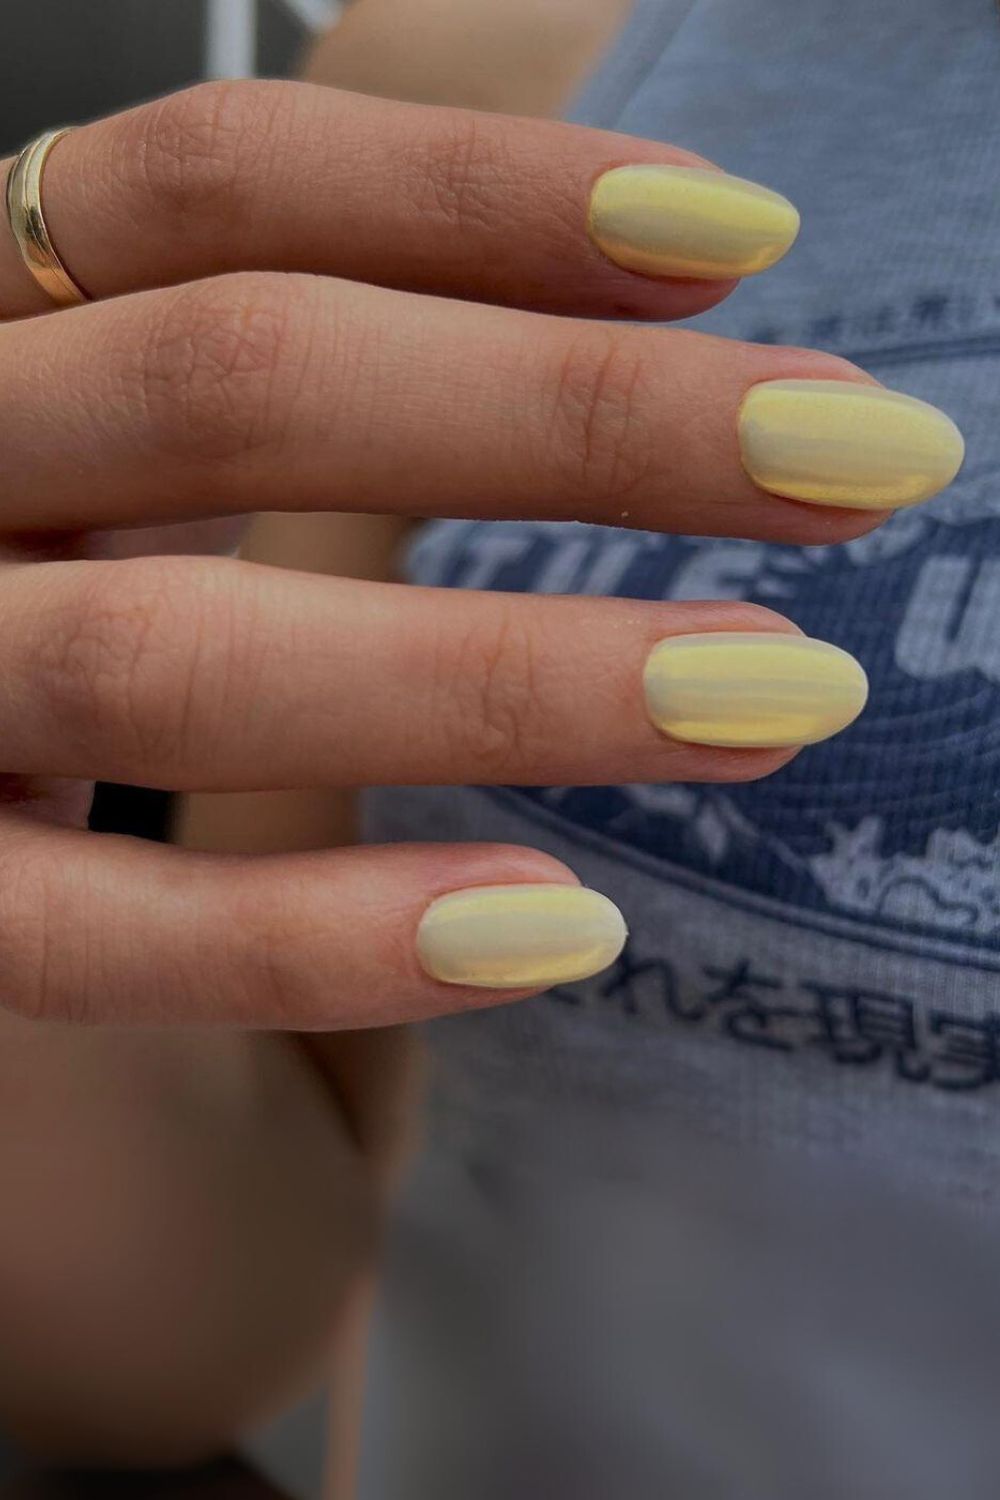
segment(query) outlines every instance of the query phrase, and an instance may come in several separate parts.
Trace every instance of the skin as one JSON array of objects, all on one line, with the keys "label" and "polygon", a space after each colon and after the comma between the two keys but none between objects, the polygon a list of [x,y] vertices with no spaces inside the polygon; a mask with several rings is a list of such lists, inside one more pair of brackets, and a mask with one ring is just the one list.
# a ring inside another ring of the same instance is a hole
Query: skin
[{"label": "skin", "polygon": [[[0,236],[0,306],[21,320],[0,329],[5,489],[0,645],[7,775],[0,812],[0,926],[6,1014],[0,1020],[0,1191],[17,1232],[0,1235],[0,1372],[3,1423],[51,1452],[147,1463],[200,1456],[288,1397],[329,1360],[334,1329],[359,1316],[379,1192],[396,1159],[406,1056],[385,1033],[377,1051],[298,1044],[251,1028],[328,1031],[396,1022],[511,997],[436,985],[415,964],[412,933],[429,900],[466,884],[573,879],[565,868],[533,850],[452,847],[303,851],[277,821],[260,854],[228,851],[226,826],[203,801],[187,818],[187,849],[154,849],[83,832],[91,777],[255,797],[261,788],[394,781],[746,780],[775,770],[787,752],[708,751],[666,742],[650,727],[641,703],[641,665],[651,643],[674,631],[792,629],[779,617],[752,607],[461,596],[316,578],[219,559],[134,556],[164,548],[212,551],[247,511],[531,515],[812,542],[846,540],[877,518],[804,507],[760,493],[741,472],[732,435],[742,393],[762,378],[866,378],[829,357],[588,321],[685,317],[726,295],[728,286],[649,281],[611,267],[582,233],[588,184],[605,168],[631,161],[697,161],[668,147],[534,121],[475,118],[286,85],[213,86],[76,132],[53,153],[46,184],[55,241],[97,303],[53,316]],[[250,1241],[272,1298],[250,1319],[230,1273]],[[107,1266],[109,1247],[142,1284],[66,1278],[65,1266]],[[155,1181],[169,1255],[149,1244],[140,1186]],[[165,1164],[134,1148],[138,1121],[166,1121]],[[67,1184],[84,1182],[92,1212],[66,1219]],[[339,83],[333,38],[312,68]],[[391,1059],[381,1096],[367,1085],[374,1057]],[[180,1304],[163,1304],[154,1283],[169,1274]],[[209,1100],[218,1130],[191,1129]],[[542,114],[568,78],[535,94]],[[183,1323],[199,1334],[197,1350],[175,1334]],[[162,1095],[123,1083],[160,1078]],[[251,1031],[196,1033],[207,1022]],[[204,1256],[206,1222],[218,1253]]]},{"label": "skin", "polygon": [[[219,558],[117,557],[114,530],[277,508],[574,519],[802,542],[838,542],[871,528],[873,517],[779,499],[756,488],[742,468],[733,438],[740,401],[758,381],[807,375],[863,379],[851,365],[823,355],[427,296],[399,289],[409,276],[425,291],[533,302],[561,265],[559,300],[574,296],[589,313],[673,316],[719,299],[718,286],[639,279],[610,266],[586,240],[581,217],[590,181],[623,154],[675,159],[670,149],[568,127],[373,101],[298,84],[206,85],[70,135],[51,165],[52,232],[97,300],[83,308],[10,322],[0,332],[6,544],[0,659],[6,695],[5,764],[12,782],[0,861],[19,876],[0,885],[6,1006],[28,1018],[228,1022],[324,1029],[363,1021],[353,991],[395,996],[367,1019],[412,1018],[489,1000],[426,980],[415,962],[412,936],[422,909],[442,891],[485,881],[568,878],[534,852],[451,849],[341,852],[265,862],[217,859],[87,836],[36,780],[122,779],[175,790],[243,790],[370,781],[538,783],[657,779],[741,781],[769,773],[786,757],[772,752],[708,751],[662,740],[648,723],[638,683],[651,644],[670,633],[793,628],[752,607],[466,595],[301,577]],[[25,314],[38,299],[21,266],[0,263],[0,303]],[[212,986],[203,983],[208,934],[233,934]],[[384,158],[397,178],[373,196],[371,163]],[[288,195],[291,168],[328,190]],[[473,178],[476,214],[455,211]],[[100,959],[80,965],[80,933]],[[331,997],[330,971],[353,982]],[[244,244],[252,270],[228,265]],[[280,985],[256,980],[279,964]]]}]

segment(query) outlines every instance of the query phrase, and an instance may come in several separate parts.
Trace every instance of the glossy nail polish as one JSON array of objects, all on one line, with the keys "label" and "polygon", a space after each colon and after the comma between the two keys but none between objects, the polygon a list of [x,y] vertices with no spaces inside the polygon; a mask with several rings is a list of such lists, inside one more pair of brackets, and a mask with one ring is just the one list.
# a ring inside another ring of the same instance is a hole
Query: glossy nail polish
[{"label": "glossy nail polish", "polygon": [[795,207],[781,195],[752,182],[709,169],[661,165],[617,167],[601,176],[593,186],[588,223],[591,238],[607,257],[624,268],[651,276],[703,279],[723,279],[748,276],[769,268],[787,252],[798,234],[800,219]]},{"label": "glossy nail polish", "polygon": [[466,888],[440,897],[426,910],[418,928],[417,949],[422,968],[433,978],[451,984],[502,989],[541,987],[582,979],[609,966],[621,951],[628,933],[620,910],[606,897],[593,890],[571,884],[514,884]]},{"label": "glossy nail polish", "polygon": [[644,682],[648,712],[656,727],[674,738],[696,744],[732,747],[799,747],[820,741],[847,727],[861,712],[867,699],[868,683],[862,667],[850,654],[828,643],[792,634],[719,632],[666,638],[655,646],[647,659]]},{"label": "glossy nail polish", "polygon": [[965,450],[961,433],[949,417],[930,404],[884,388],[843,381],[779,380],[756,384],[746,395],[739,416],[739,441],[744,468],[758,486],[775,494],[817,504],[876,510],[904,507],[928,499],[949,484],[960,469]]}]

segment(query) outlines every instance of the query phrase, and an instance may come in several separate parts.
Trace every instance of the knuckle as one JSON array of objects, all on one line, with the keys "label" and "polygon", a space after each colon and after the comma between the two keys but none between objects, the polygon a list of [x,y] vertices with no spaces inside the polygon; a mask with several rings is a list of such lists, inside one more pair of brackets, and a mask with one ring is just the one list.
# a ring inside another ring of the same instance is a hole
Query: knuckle
[{"label": "knuckle", "polygon": [[588,330],[571,338],[557,353],[551,379],[551,419],[546,436],[557,467],[571,492],[580,499],[585,517],[591,508],[627,501],[648,475],[649,455],[656,450],[649,427],[651,375],[646,343],[631,330]]},{"label": "knuckle", "polygon": [[492,231],[504,229],[504,195],[497,192],[497,180],[504,175],[504,149],[495,132],[484,126],[472,112],[457,112],[440,122],[428,140],[417,148],[410,175],[415,185],[416,207],[422,217],[435,219],[442,227],[459,232],[471,229]]},{"label": "knuckle", "polygon": [[100,758],[110,774],[163,776],[184,759],[198,664],[198,642],[206,633],[207,620],[191,575],[219,567],[213,561],[165,557],[135,559],[88,567],[76,589],[51,613],[34,666],[35,689],[50,719],[86,758]]},{"label": "knuckle", "polygon": [[514,609],[507,609],[487,626],[473,628],[442,645],[435,669],[436,696],[447,704],[442,721],[451,725],[450,739],[457,752],[463,773],[488,783],[506,780],[529,773],[544,745],[544,669],[537,643],[528,625]]},{"label": "knuckle", "polygon": [[284,85],[237,80],[207,82],[166,97],[134,116],[137,139],[127,143],[130,147],[130,164],[139,163],[145,210],[152,208],[159,219],[165,214],[175,218],[187,235],[209,226],[234,231],[245,223],[252,206],[250,192],[261,150],[266,146]]},{"label": "knuckle", "polygon": [[140,355],[140,390],[153,450],[197,464],[226,465],[280,445],[283,432],[282,411],[288,412],[291,381],[302,364],[308,318],[300,316],[308,284],[304,278],[264,273],[244,273],[186,286],[169,295]]}]

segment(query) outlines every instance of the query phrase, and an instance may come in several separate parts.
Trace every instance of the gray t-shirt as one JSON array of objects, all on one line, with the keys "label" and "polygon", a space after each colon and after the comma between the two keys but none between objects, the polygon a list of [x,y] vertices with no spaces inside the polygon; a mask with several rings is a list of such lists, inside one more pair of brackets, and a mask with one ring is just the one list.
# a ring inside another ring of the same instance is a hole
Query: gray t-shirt
[{"label": "gray t-shirt", "polygon": [[505,1500],[516,1494],[571,1500],[796,1500],[996,1496],[999,1299],[990,1274],[1000,1196],[1000,26],[996,0],[639,0],[621,41],[577,103],[575,118],[684,145],[788,195],[804,213],[801,241],[782,265],[749,283],[697,325],[731,337],[823,347],[851,357],[887,384],[943,406],[967,434],[968,463],[951,491],[853,544],[808,549],[549,524],[436,522],[424,528],[411,553],[412,575],[423,584],[660,598],[737,597],[763,602],[860,657],[872,680],[871,707],[853,728],[756,786],[398,790],[371,797],[368,828],[375,838],[500,839],[548,848],[622,906],[633,937],[610,973],[519,1005],[434,1023],[432,1119],[394,1226],[372,1368],[364,1500]]}]

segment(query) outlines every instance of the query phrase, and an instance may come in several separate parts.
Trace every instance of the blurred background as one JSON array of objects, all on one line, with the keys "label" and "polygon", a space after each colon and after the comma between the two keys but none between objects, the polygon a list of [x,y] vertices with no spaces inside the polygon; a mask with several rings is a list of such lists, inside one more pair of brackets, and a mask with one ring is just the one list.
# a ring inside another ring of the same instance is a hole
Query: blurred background
[{"label": "blurred background", "polygon": [[27,7],[4,5],[6,65],[0,97],[0,145],[6,153],[18,148],[33,135],[63,120],[74,122],[111,111],[207,76],[240,76],[254,71],[280,75],[293,71],[309,32],[333,16],[336,7],[325,0],[146,0],[105,0],[92,4],[69,3],[65,0],[35,0]]}]

